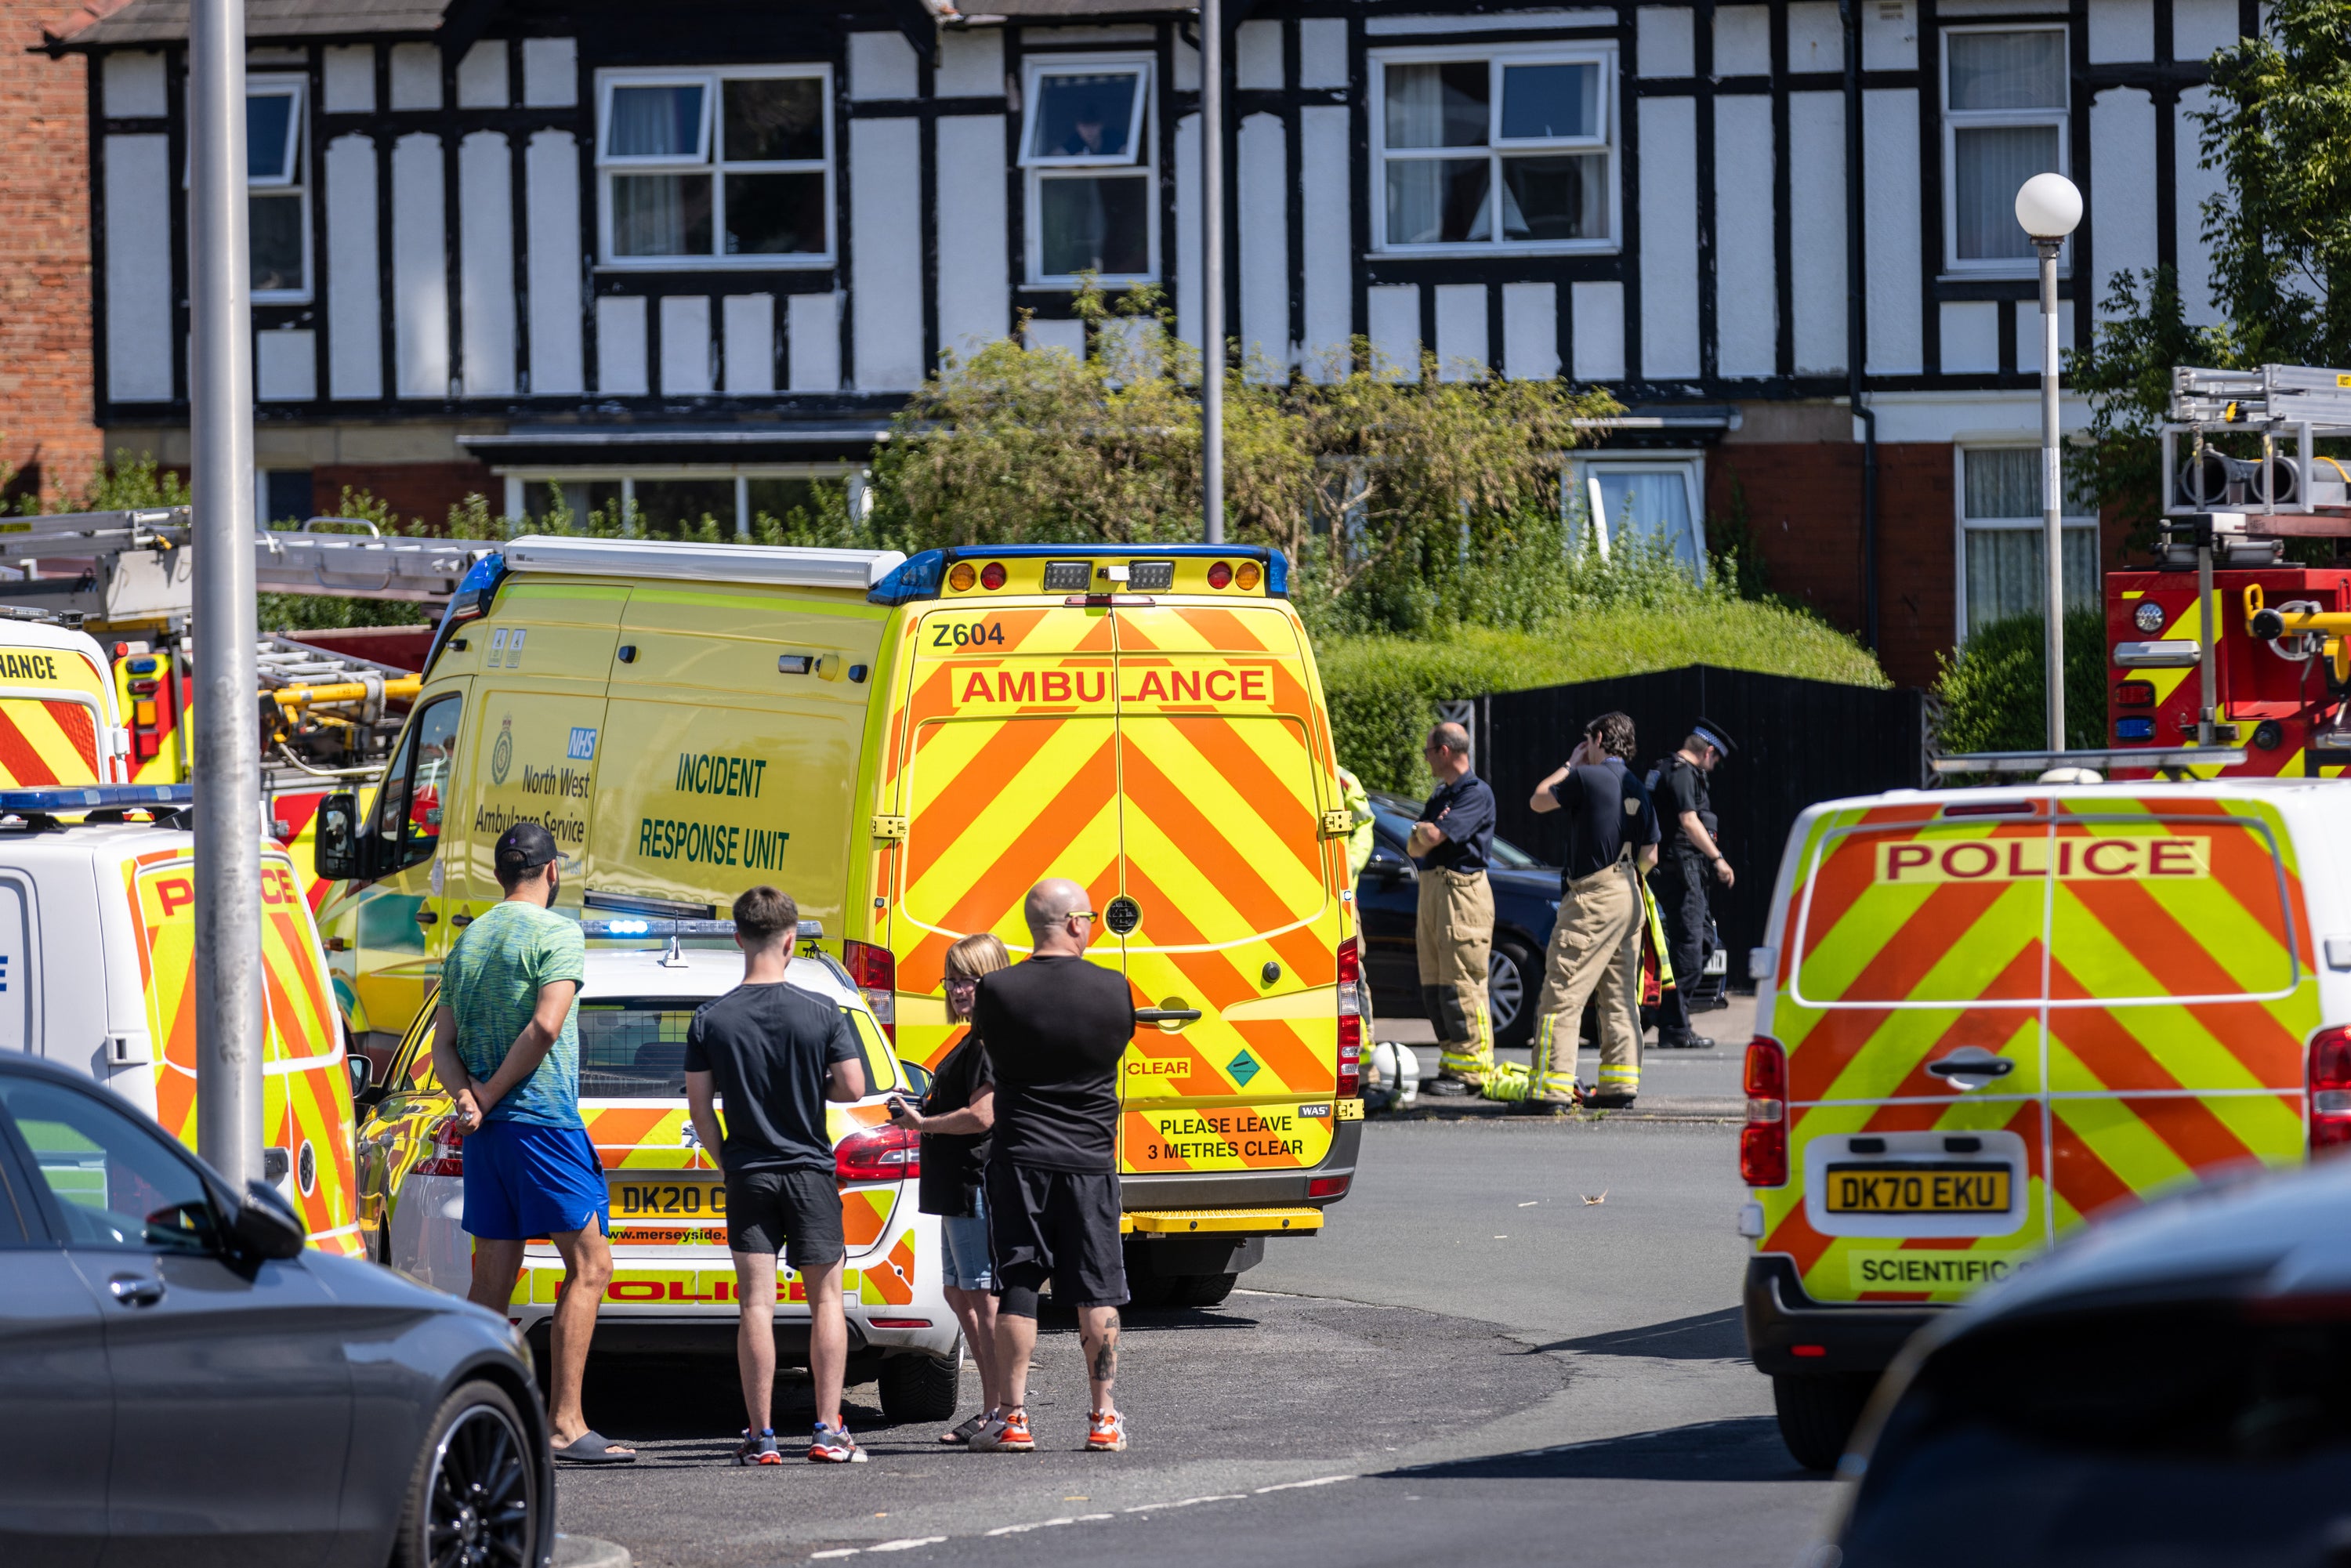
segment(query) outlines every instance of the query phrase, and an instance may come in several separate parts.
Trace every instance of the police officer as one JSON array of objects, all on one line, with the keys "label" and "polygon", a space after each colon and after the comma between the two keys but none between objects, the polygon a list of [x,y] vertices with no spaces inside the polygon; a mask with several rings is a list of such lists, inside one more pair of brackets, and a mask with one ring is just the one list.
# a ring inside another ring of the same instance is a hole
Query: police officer
[{"label": "police officer", "polygon": [[1495,906],[1487,873],[1496,818],[1496,802],[1489,786],[1470,770],[1468,734],[1459,723],[1442,723],[1430,730],[1424,757],[1440,786],[1426,803],[1406,846],[1420,869],[1416,939],[1418,971],[1426,1012],[1442,1046],[1439,1082],[1478,1092],[1493,1063],[1487,988]]},{"label": "police officer", "polygon": [[1638,1092],[1641,873],[1654,863],[1659,835],[1657,817],[1644,784],[1625,765],[1635,747],[1634,724],[1626,715],[1613,711],[1592,721],[1569,762],[1538,784],[1529,806],[1539,813],[1565,810],[1567,851],[1562,873],[1562,895],[1548,951],[1534,1028],[1529,1109],[1563,1109],[1576,1098],[1576,1052],[1584,1002],[1596,995],[1601,1053],[1597,1086],[1585,1102],[1602,1109],[1628,1105]]},{"label": "police officer", "polygon": [[1703,943],[1708,919],[1708,883],[1718,880],[1726,889],[1735,883],[1735,873],[1717,844],[1718,820],[1712,809],[1707,777],[1734,747],[1720,727],[1700,717],[1679,749],[1661,761],[1650,786],[1667,832],[1654,883],[1677,985],[1664,993],[1657,1013],[1660,1048],[1711,1048],[1716,1042],[1693,1031],[1687,994],[1698,984],[1704,958]]}]

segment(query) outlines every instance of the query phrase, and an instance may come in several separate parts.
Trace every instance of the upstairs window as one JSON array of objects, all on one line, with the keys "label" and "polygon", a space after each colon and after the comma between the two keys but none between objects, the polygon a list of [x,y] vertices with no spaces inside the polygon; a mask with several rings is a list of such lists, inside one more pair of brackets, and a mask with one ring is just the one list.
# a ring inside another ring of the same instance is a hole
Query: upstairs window
[{"label": "upstairs window", "polygon": [[1030,284],[1050,287],[1071,286],[1081,272],[1093,272],[1106,284],[1151,282],[1156,276],[1158,213],[1148,60],[1057,56],[1027,63],[1021,149],[1027,185],[1027,244]]},{"label": "upstairs window", "polygon": [[2068,172],[2066,141],[2068,98],[2067,33],[2059,26],[2026,29],[1954,29],[1945,32],[1945,188],[1948,264],[1952,271],[2030,274],[2036,265],[2033,246],[2013,215],[2015,194],[2027,179],[2044,172]]},{"label": "upstairs window", "polygon": [[1597,250],[1614,248],[1616,225],[1612,104],[1613,52],[1547,49],[1503,52],[1448,50],[1394,52],[1374,57],[1373,126],[1381,183],[1374,245],[1384,251]]},{"label": "upstairs window", "polygon": [[603,259],[612,266],[823,266],[833,258],[832,145],[829,67],[810,66],[691,71],[607,71],[600,79],[598,157]]},{"label": "upstairs window", "polygon": [[306,302],[308,298],[310,257],[308,190],[305,175],[305,118],[306,83],[302,78],[254,76],[247,80],[246,112],[250,291],[255,303]]}]

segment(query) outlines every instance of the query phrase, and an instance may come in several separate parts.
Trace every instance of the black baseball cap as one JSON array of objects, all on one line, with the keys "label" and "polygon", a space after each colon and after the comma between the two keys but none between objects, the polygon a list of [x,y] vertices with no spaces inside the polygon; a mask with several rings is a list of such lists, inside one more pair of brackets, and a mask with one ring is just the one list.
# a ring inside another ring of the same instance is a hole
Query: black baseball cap
[{"label": "black baseball cap", "polygon": [[499,839],[495,852],[496,865],[507,876],[520,877],[559,859],[559,850],[551,835],[544,826],[536,822],[524,821],[514,824]]}]

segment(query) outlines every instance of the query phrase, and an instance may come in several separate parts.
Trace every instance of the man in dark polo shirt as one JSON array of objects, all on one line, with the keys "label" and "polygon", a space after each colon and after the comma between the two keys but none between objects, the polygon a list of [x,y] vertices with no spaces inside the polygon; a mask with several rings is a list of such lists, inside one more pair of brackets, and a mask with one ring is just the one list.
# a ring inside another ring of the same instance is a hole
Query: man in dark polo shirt
[{"label": "man in dark polo shirt", "polygon": [[1529,806],[1537,812],[1565,811],[1567,841],[1561,904],[1549,946],[1534,1029],[1529,1107],[1538,1110],[1563,1109],[1576,1099],[1575,1068],[1582,1015],[1586,1000],[1597,995],[1601,1054],[1597,1088],[1586,1102],[1601,1108],[1630,1104],[1638,1090],[1640,873],[1656,859],[1659,832],[1656,811],[1640,779],[1625,766],[1635,748],[1635,726],[1626,715],[1612,712],[1593,720],[1569,762],[1538,784]]},{"label": "man in dark polo shirt", "polygon": [[1487,988],[1495,910],[1488,872],[1497,811],[1491,788],[1470,769],[1468,734],[1459,723],[1441,723],[1430,730],[1424,755],[1439,788],[1427,799],[1406,848],[1420,869],[1416,934],[1416,958],[1425,1009],[1442,1048],[1439,1080],[1452,1092],[1479,1092],[1492,1066],[1492,1036]]},{"label": "man in dark polo shirt", "polygon": [[1664,992],[1658,1010],[1659,1045],[1664,1048],[1708,1048],[1716,1042],[1695,1032],[1687,1006],[1688,994],[1698,985],[1704,963],[1710,884],[1719,882],[1726,890],[1735,884],[1735,873],[1717,842],[1718,820],[1711,807],[1708,776],[1732,750],[1732,743],[1719,725],[1699,717],[1681,747],[1660,762],[1650,788],[1667,830],[1653,882],[1677,985]]},{"label": "man in dark polo shirt", "polygon": [[1037,883],[1023,903],[1033,947],[1029,960],[982,977],[973,1011],[973,1030],[985,1043],[996,1082],[994,1133],[985,1185],[998,1298],[997,1354],[1006,1407],[1003,1420],[971,1438],[974,1452],[1026,1452],[1036,1446],[1024,1402],[1035,1343],[1040,1287],[1051,1278],[1057,1299],[1075,1308],[1092,1395],[1087,1449],[1112,1452],[1126,1447],[1126,1432],[1113,1401],[1121,1307],[1128,1299],[1120,1234],[1121,1197],[1117,1170],[1118,1066],[1136,1025],[1132,993],[1123,976],[1084,959],[1097,917],[1080,884],[1058,877]]}]

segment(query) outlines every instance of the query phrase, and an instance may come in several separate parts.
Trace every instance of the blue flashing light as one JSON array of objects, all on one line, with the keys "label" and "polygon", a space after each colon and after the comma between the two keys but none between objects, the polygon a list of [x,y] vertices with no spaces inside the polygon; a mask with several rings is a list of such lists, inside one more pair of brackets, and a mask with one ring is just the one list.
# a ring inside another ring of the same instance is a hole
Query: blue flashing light
[{"label": "blue flashing light", "polygon": [[1266,553],[1266,592],[1270,597],[1287,597],[1287,580],[1289,569],[1286,558],[1279,549],[1268,549]]},{"label": "blue flashing light", "polygon": [[465,623],[486,615],[507,570],[502,552],[492,551],[472,565],[450,601],[436,630],[424,664],[427,673],[455,631]]},{"label": "blue flashing light", "polygon": [[893,606],[937,597],[944,577],[947,553],[939,549],[930,549],[911,556],[868,591],[869,603]]},{"label": "blue flashing light", "polygon": [[55,815],[104,809],[141,808],[191,805],[194,797],[193,784],[170,785],[113,785],[0,789],[0,815]]},{"label": "blue flashing light", "polygon": [[2128,716],[2116,719],[2115,728],[2116,740],[2139,742],[2154,740],[2156,731],[2156,722],[2152,716]]}]

